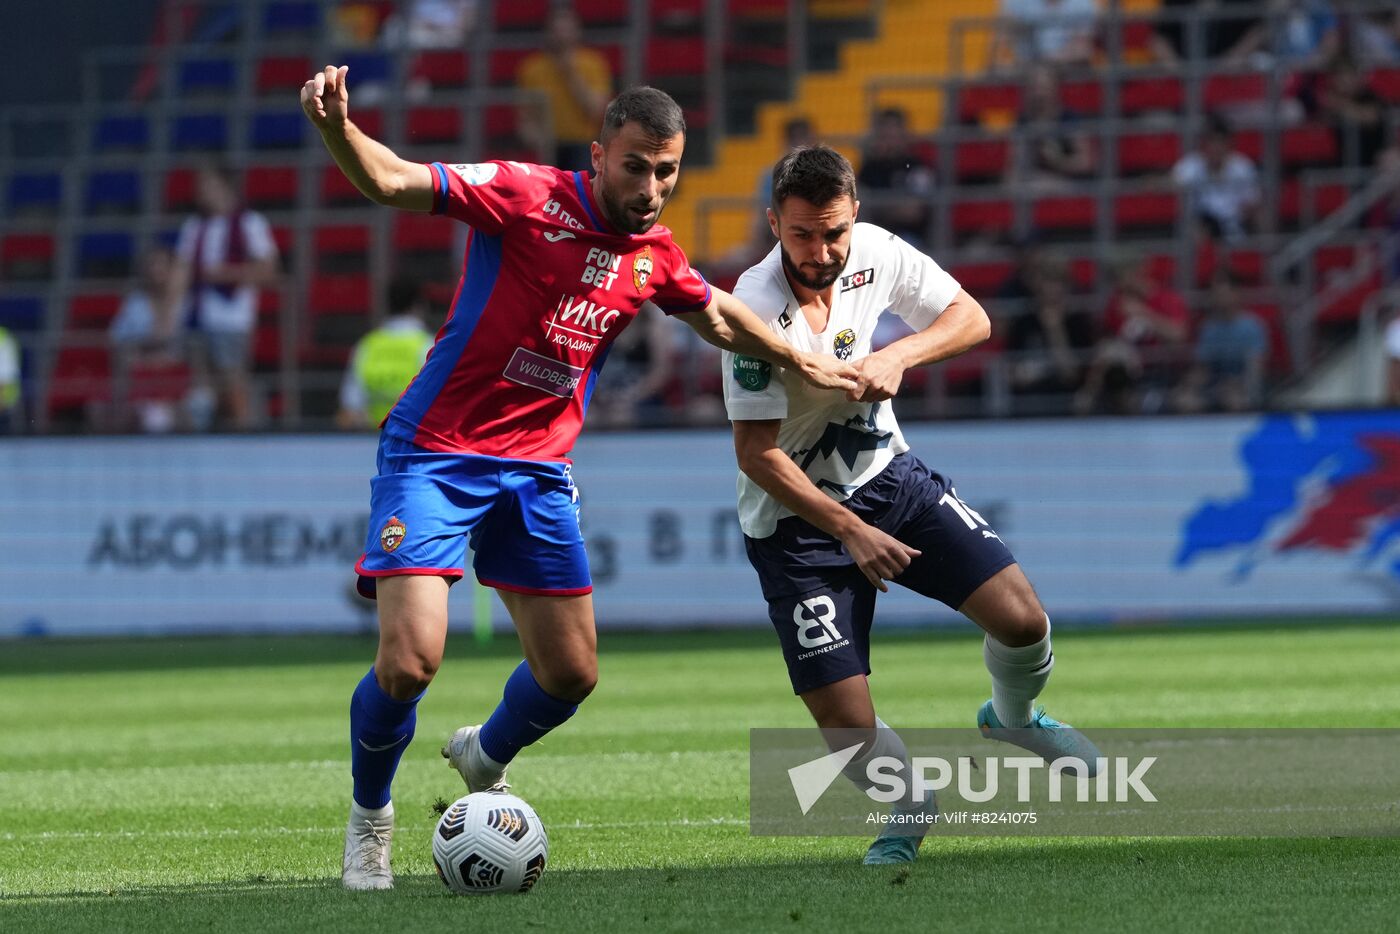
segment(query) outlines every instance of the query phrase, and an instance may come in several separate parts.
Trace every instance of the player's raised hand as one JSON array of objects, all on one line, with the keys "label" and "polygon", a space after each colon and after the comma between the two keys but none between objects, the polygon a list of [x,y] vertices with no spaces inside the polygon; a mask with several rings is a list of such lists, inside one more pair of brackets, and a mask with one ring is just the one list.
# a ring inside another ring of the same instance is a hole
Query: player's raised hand
[{"label": "player's raised hand", "polygon": [[921,555],[921,551],[910,547],[872,525],[861,523],[855,531],[843,537],[842,542],[867,579],[882,592],[889,591],[884,581],[896,578],[908,568],[913,559]]},{"label": "player's raised hand", "polygon": [[303,111],[318,129],[342,126],[348,116],[348,92],[346,78],[349,66],[328,66],[303,85],[300,96]]},{"label": "player's raised hand", "polygon": [[847,398],[852,401],[865,402],[876,402],[890,399],[896,395],[902,382],[905,366],[891,354],[881,351],[869,355],[856,362],[858,374],[858,387],[847,392]]},{"label": "player's raised hand", "polygon": [[859,373],[854,366],[833,356],[813,353],[802,353],[799,359],[799,370],[804,379],[817,388],[846,390],[848,393],[859,389]]}]

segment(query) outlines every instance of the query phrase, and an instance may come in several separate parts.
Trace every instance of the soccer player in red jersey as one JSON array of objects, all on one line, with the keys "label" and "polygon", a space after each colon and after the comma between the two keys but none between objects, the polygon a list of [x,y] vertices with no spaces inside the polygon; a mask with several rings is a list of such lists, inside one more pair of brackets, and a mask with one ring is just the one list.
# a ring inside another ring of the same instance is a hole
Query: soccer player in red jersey
[{"label": "soccer player in red jersey", "polygon": [[743,303],[706,283],[657,220],[676,184],[686,135],[683,114],[671,97],[653,88],[632,88],[610,102],[588,174],[523,163],[423,164],[406,161],[360,131],[348,117],[347,68],[326,67],[302,87],[301,105],[344,174],[371,200],[395,208],[448,215],[471,226],[462,277],[447,319],[423,367],[384,422],[371,496],[371,521],[365,553],[357,565],[361,592],[377,598],[380,636],[376,660],[350,701],[353,797],[344,853],[343,882],[351,890],[392,887],[389,852],[393,823],[390,783],[415,726],[415,708],[440,665],[446,641],[448,586],[463,576],[468,543],[477,579],[498,591],[518,631],[525,659],[507,680],[502,701],[484,724],[458,729],[442,751],[474,792],[499,784],[517,752],[566,721],[593,689],[597,678],[596,635],[589,572],[568,456],[611,343],[648,300],[679,318],[714,345],[788,368],[821,388],[856,389],[854,368],[830,355],[800,352],[778,339]]}]

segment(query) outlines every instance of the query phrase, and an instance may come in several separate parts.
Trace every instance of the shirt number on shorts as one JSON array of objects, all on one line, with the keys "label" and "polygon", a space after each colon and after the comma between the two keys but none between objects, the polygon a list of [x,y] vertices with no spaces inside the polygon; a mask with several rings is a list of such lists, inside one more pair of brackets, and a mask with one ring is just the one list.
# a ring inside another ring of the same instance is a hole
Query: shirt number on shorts
[{"label": "shirt number on shorts", "polygon": [[980,514],[959,499],[954,488],[950,488],[939,501],[940,504],[949,506],[959,516],[969,529],[976,530],[980,525],[985,527],[989,525]]},{"label": "shirt number on shorts", "polygon": [[[794,607],[793,619],[798,629],[797,638],[802,646],[809,649],[828,644],[842,637],[833,622],[836,610],[833,600],[825,595],[803,600]],[[810,618],[803,613],[810,610]]]}]

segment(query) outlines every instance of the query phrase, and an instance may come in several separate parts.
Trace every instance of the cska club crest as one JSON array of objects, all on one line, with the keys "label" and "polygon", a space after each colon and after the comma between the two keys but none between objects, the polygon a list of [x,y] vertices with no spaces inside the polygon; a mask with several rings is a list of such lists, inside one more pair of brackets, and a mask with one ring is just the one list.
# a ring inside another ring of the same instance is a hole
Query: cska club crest
[{"label": "cska club crest", "polygon": [[391,517],[381,530],[380,537],[381,545],[385,552],[393,553],[399,546],[406,535],[406,526],[396,517]]},{"label": "cska club crest", "polygon": [[648,283],[653,270],[653,256],[651,246],[646,246],[634,257],[633,266],[633,281],[638,292],[642,291]]}]

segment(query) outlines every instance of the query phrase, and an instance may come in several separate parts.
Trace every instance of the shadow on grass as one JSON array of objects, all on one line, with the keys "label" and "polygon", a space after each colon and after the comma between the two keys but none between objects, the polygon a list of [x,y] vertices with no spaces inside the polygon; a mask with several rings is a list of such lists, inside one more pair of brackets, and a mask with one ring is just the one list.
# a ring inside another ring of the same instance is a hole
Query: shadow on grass
[{"label": "shadow on grass", "polygon": [[1035,917],[1038,930],[1083,930],[1133,924],[1166,930],[1261,929],[1271,915],[1283,915],[1292,929],[1326,929],[1345,910],[1394,919],[1400,896],[1390,879],[1400,842],[1387,840],[1252,840],[1243,839],[943,840],[929,842],[917,864],[866,868],[858,863],[863,845],[854,842],[850,859],[761,856],[740,865],[549,871],[529,896],[470,899],[451,896],[433,875],[400,876],[394,892],[345,893],[336,879],[280,880],[251,879],[189,885],[138,886],[109,891],[0,896],[0,926],[16,931],[161,930],[510,930],[535,928],[587,932],[734,930],[893,930],[938,929],[1004,930]]}]

